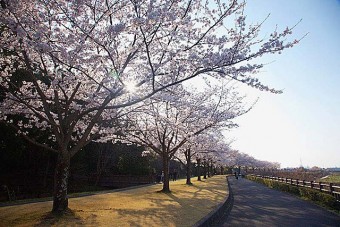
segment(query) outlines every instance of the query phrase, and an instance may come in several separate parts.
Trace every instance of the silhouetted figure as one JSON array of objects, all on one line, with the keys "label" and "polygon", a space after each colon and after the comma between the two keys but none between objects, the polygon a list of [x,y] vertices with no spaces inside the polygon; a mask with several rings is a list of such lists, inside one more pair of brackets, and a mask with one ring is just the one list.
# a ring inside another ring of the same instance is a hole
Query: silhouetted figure
[{"label": "silhouetted figure", "polygon": [[161,176],[161,181],[163,184],[164,180],[164,171],[162,171]]},{"label": "silhouetted figure", "polygon": [[238,175],[236,171],[234,174],[236,179],[238,180]]}]

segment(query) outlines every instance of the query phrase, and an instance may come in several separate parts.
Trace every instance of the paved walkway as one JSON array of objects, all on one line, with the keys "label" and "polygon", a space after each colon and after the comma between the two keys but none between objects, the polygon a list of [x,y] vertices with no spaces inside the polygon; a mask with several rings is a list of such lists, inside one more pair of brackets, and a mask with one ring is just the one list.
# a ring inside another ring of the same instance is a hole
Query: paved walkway
[{"label": "paved walkway", "polygon": [[277,191],[262,185],[242,178],[237,180],[234,177],[229,178],[232,191],[234,195],[234,204],[230,214],[224,221],[223,226],[288,226],[309,226],[307,227],[313,226],[317,227],[326,226],[340,226],[340,216],[327,211],[309,202],[300,199],[287,193]]}]

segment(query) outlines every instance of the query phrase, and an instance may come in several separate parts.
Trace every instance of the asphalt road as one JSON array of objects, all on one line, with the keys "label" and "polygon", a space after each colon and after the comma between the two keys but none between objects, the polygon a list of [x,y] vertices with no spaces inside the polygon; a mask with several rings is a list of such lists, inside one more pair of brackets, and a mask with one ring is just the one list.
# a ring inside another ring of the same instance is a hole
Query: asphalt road
[{"label": "asphalt road", "polygon": [[271,189],[260,184],[245,179],[239,178],[237,181],[234,177],[229,178],[232,192],[234,195],[234,204],[229,216],[222,222],[224,222],[221,226],[274,226],[295,226],[293,227],[306,226],[310,227],[313,226],[317,227],[326,226],[340,226],[340,216],[324,209],[307,201],[302,200],[290,194]]}]

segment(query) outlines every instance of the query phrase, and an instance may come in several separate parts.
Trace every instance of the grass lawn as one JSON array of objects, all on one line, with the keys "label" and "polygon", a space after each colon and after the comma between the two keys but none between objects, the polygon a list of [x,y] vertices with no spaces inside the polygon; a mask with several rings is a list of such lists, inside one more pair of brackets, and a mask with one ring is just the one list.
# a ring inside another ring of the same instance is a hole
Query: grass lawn
[{"label": "grass lawn", "polygon": [[193,185],[191,186],[185,185],[185,180],[179,180],[175,182],[170,182],[170,188],[173,192],[168,194],[157,192],[163,188],[161,184],[121,191],[69,199],[69,207],[71,210],[65,215],[61,217],[56,217],[50,214],[52,207],[51,201],[19,205],[4,207],[0,207],[0,226],[106,226],[191,226],[205,216],[226,198],[227,192],[226,176],[215,176],[201,182],[196,181],[196,177],[192,179]]},{"label": "grass lawn", "polygon": [[326,177],[322,178],[317,181],[319,181],[323,182],[336,183],[340,184],[340,174],[334,174],[330,175]]}]

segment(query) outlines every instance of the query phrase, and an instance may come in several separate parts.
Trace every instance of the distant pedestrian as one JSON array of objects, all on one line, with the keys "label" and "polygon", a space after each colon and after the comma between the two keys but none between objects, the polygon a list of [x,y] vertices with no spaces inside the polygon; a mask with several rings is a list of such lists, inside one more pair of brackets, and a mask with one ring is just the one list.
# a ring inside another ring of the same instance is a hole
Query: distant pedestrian
[{"label": "distant pedestrian", "polygon": [[236,179],[238,180],[238,175],[236,171],[234,174]]},{"label": "distant pedestrian", "polygon": [[163,184],[164,180],[164,171],[162,171],[161,176],[161,181]]}]

